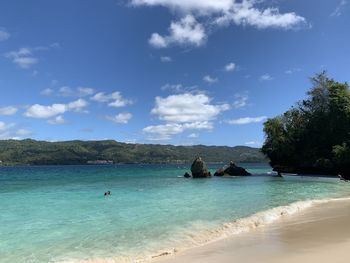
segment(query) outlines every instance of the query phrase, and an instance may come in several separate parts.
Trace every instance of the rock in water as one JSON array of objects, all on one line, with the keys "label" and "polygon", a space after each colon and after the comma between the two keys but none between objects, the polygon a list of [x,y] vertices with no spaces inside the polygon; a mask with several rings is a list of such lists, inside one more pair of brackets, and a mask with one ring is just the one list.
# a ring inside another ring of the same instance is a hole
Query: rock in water
[{"label": "rock in water", "polygon": [[185,178],[190,178],[191,176],[187,171],[184,175]]},{"label": "rock in water", "polygon": [[193,179],[194,178],[203,178],[210,177],[211,175],[207,168],[207,167],[204,161],[199,157],[197,157],[192,164],[191,169]]},{"label": "rock in water", "polygon": [[222,168],[218,169],[214,175],[215,176],[222,176],[226,175],[233,176],[245,176],[252,175],[244,169],[244,168],[236,166],[233,162],[230,162],[230,165]]}]

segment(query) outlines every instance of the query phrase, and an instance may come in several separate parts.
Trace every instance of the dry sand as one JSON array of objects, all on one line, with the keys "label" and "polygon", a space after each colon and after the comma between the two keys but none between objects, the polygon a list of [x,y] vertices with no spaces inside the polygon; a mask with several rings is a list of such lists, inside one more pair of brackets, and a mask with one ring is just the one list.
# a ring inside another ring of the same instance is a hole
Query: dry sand
[{"label": "dry sand", "polygon": [[258,263],[267,262],[271,263],[284,262],[290,263],[311,262],[324,263],[328,262],[345,263],[350,263],[350,201],[331,201],[324,204],[319,204],[294,215],[283,217],[272,224],[257,228],[247,233],[241,234],[200,247],[187,250],[174,255],[153,260],[153,262],[162,263],[230,263],[236,262],[243,263]]}]

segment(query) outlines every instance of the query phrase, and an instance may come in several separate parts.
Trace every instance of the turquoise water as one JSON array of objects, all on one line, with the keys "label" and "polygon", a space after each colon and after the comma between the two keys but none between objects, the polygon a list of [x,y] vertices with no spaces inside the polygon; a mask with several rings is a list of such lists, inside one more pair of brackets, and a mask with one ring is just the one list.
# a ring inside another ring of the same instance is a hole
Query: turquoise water
[{"label": "turquoise water", "polygon": [[[189,167],[182,166],[136,165],[98,166],[17,167],[0,167],[0,262],[25,262],[38,263],[113,258],[117,262],[121,261],[130,262],[134,259],[141,258],[174,248],[189,247],[210,240],[210,235],[225,223],[240,218],[247,217],[257,212],[303,200],[331,198],[350,196],[350,185],[339,180],[329,181],[296,180],[290,181],[265,175],[271,172],[271,168],[263,164],[242,164],[257,176],[236,178],[186,179],[181,177]],[[107,197],[102,194],[109,189],[113,193]],[[218,167],[211,166],[212,173]]]}]

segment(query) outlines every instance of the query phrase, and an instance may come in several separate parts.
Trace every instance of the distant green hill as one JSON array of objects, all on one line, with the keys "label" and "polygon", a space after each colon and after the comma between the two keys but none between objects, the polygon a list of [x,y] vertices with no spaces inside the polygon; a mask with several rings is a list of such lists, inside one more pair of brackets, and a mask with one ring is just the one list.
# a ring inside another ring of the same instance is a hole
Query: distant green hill
[{"label": "distant green hill", "polygon": [[114,163],[151,163],[156,164],[165,163],[190,163],[195,157],[199,155],[207,162],[227,162],[231,161],[238,162],[267,162],[267,160],[260,151],[260,149],[242,146],[231,147],[219,146],[202,146],[204,145],[188,146],[158,145],[148,144],[130,144],[117,142],[112,140],[100,141],[75,141],[53,142],[39,141],[28,139],[24,140],[0,140],[0,159],[3,165],[68,165],[93,163],[99,160],[111,161]]}]

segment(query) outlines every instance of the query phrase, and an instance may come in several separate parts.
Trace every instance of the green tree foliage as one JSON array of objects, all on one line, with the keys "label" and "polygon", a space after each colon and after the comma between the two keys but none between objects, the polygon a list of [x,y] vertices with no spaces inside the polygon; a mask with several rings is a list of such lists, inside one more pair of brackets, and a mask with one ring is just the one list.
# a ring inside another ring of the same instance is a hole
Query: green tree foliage
[{"label": "green tree foliage", "polygon": [[129,144],[112,141],[79,141],[51,142],[28,140],[0,140],[0,159],[4,165],[20,164],[37,165],[50,165],[85,164],[89,161],[104,160],[108,160],[114,163],[152,163],[156,164],[179,163],[191,163],[195,157],[199,155],[207,162],[227,162],[231,161],[240,162],[266,162],[266,159],[259,149],[241,146],[235,147],[213,146],[202,146],[204,145],[190,146],[156,145],[144,144]]},{"label": "green tree foliage", "polygon": [[350,93],[348,83],[339,83],[328,77],[324,71],[311,79],[312,85],[311,90],[307,92],[308,97],[280,116],[267,120],[264,125],[264,131],[266,135],[266,139],[262,149],[263,153],[269,157],[272,165],[277,171],[286,172],[332,174],[345,173],[345,167],[350,164],[350,151],[348,145],[350,138]]}]

